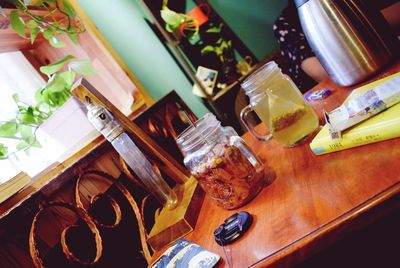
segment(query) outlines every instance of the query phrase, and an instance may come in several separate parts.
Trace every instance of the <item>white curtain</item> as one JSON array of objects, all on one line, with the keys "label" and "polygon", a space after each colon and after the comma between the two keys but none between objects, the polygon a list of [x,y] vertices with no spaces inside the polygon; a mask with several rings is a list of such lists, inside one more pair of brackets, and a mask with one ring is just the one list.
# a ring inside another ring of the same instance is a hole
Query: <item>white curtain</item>
[{"label": "white curtain", "polygon": [[[21,100],[27,103],[33,103],[36,90],[46,84],[44,80],[33,67],[20,51],[14,52],[0,53],[0,121],[7,121],[15,117],[17,110],[16,105],[12,97],[13,93],[17,93],[21,96]],[[5,160],[0,160],[0,183],[9,179],[19,173],[20,165],[13,156],[9,159]],[[39,162],[41,167],[47,163],[40,156],[33,162]],[[26,165],[27,170],[35,170],[37,169],[28,167],[34,164],[29,161]],[[10,139],[4,139],[0,138],[0,143],[10,143]],[[34,175],[31,171],[29,175]]]},{"label": "white curtain", "polygon": [[0,53],[0,120],[4,121],[10,119],[10,117],[14,117],[16,111],[16,107],[11,95],[18,92],[23,101],[29,103],[34,103],[34,94],[37,89],[43,86],[45,82],[43,79],[24,56],[21,52],[9,52],[7,53]]}]

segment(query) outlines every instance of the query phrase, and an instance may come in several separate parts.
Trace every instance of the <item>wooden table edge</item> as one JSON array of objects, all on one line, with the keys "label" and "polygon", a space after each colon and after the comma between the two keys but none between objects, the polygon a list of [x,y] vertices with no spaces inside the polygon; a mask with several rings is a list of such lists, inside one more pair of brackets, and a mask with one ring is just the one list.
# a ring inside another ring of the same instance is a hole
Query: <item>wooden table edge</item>
[{"label": "wooden table edge", "polygon": [[[252,267],[281,266],[285,267],[302,261],[319,251],[331,245],[336,241],[340,239],[340,237],[332,237],[339,233],[343,236],[353,230],[361,229],[360,226],[355,226],[358,221],[362,220],[362,216],[365,216],[375,208],[396,197],[400,197],[400,180],[391,186],[362,203],[311,232],[260,260],[247,267]],[[317,246],[319,243],[324,245],[315,250],[307,250],[305,247]],[[374,219],[373,215],[368,215],[371,217],[370,221],[374,221],[376,217]],[[385,208],[386,212],[391,208]]]}]

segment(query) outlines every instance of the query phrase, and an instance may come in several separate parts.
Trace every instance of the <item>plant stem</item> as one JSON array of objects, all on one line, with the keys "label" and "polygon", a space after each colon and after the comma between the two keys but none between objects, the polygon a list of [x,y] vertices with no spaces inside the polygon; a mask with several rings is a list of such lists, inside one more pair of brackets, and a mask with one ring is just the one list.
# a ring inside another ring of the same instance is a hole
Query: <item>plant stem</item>
[{"label": "plant stem", "polygon": [[36,133],[38,128],[37,126],[32,134],[33,138],[34,137],[30,143],[25,147],[18,149],[17,150],[7,154],[4,158],[8,158],[12,155],[14,155],[19,152],[28,149],[26,148],[30,148],[37,140],[36,137]]},{"label": "plant stem", "polygon": [[68,21],[68,25],[67,30],[70,30],[71,26],[71,20],[68,14],[62,10],[59,6],[59,4],[57,0],[55,2],[55,4],[58,11],[59,11],[67,17]]},{"label": "plant stem", "polygon": [[[72,30],[71,19],[66,12],[64,12],[59,6],[57,2],[58,1],[55,1],[56,7],[53,12],[58,11],[64,15],[67,18],[68,22],[67,27],[62,27],[58,26],[61,20],[57,20],[51,15],[54,21],[54,23],[50,23],[45,21],[44,19],[45,17],[38,16],[30,12],[24,1],[20,0],[18,0],[17,6],[21,11],[27,15],[33,20],[39,24],[41,24],[50,28],[64,32],[71,34],[78,34],[84,32],[84,29],[78,28],[73,28]],[[45,8],[49,11],[49,10],[46,6]]]}]

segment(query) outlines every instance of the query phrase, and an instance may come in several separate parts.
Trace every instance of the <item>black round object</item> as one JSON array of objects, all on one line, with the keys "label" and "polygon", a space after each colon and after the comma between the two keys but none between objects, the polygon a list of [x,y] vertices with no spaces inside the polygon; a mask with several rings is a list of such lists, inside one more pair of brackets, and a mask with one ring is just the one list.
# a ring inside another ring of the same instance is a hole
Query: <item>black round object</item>
[{"label": "black round object", "polygon": [[235,241],[239,238],[248,230],[252,223],[252,216],[248,212],[242,211],[243,212],[236,213],[231,216],[224,221],[224,223],[219,226],[214,232],[214,236],[215,240],[219,245],[224,246],[231,243]]}]

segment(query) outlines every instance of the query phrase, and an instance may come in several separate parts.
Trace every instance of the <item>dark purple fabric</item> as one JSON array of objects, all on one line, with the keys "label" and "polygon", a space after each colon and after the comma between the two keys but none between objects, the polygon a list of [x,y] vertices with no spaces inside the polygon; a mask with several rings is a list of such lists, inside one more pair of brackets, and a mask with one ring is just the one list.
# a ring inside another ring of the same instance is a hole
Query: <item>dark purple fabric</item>
[{"label": "dark purple fabric", "polygon": [[273,30],[276,38],[280,46],[280,66],[283,72],[289,75],[302,92],[306,91],[315,85],[315,81],[302,71],[301,66],[302,61],[314,55],[308,44],[303,32],[302,31],[296,8],[293,4],[289,4],[281,13],[273,25]]}]

